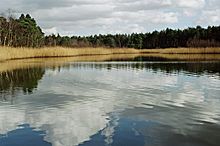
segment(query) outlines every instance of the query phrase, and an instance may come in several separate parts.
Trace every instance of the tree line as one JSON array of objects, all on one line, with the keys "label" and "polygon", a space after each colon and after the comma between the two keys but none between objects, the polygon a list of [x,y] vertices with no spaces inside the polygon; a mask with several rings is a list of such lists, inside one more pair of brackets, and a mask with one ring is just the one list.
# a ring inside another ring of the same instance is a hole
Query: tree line
[{"label": "tree line", "polygon": [[37,24],[35,20],[28,14],[27,15],[21,14],[21,16],[17,19],[16,19],[11,15],[7,16],[9,17],[0,16],[0,45],[4,46],[23,47],[39,47],[44,45],[44,34],[39,26],[37,26]]},{"label": "tree line", "polygon": [[220,47],[220,26],[208,26],[207,28],[203,28],[200,26],[193,28],[189,28],[181,30],[179,29],[175,30],[167,28],[167,29],[160,31],[154,31],[150,33],[143,33],[121,34],[108,34],[104,35],[100,34],[99,35],[83,36],[71,36],[73,37],[65,36],[61,36],[58,34],[54,34],[45,36],[41,29],[37,24],[34,18],[33,18],[28,14],[26,15],[22,14],[18,19],[11,17],[13,16],[8,17],[0,16],[0,45],[4,46],[21,47],[34,47],[51,46],[73,47],[77,48],[84,47],[99,47],[122,48],[132,48],[143,49],[166,48],[191,47]]}]

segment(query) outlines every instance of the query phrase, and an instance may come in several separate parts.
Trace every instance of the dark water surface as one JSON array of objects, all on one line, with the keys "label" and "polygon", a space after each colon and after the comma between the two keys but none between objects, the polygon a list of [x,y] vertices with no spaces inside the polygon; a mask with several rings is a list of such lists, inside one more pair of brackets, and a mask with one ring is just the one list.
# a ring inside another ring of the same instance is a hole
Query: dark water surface
[{"label": "dark water surface", "polygon": [[0,74],[0,146],[102,146],[106,145],[117,146],[220,146],[220,62],[157,62],[143,61],[141,62],[86,62],[70,63],[57,67],[31,67],[2,72]]}]

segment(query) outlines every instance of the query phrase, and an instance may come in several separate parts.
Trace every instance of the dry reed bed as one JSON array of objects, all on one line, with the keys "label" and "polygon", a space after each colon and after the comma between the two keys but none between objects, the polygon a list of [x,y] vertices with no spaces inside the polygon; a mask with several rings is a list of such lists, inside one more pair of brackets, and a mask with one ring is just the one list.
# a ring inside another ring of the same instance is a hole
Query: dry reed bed
[{"label": "dry reed bed", "polygon": [[62,57],[56,58],[58,57],[50,58],[35,58],[29,59],[11,60],[0,62],[0,73],[2,72],[9,71],[17,69],[23,69],[37,67],[55,67],[62,66],[68,63],[69,62],[87,62],[85,61],[91,62],[91,61],[95,62],[99,61],[118,60],[116,59],[125,60],[131,60],[135,58],[140,56],[147,57],[157,57],[166,59],[171,60],[178,60],[183,61],[181,60],[188,61],[220,61],[220,54],[157,54],[152,54],[148,53],[150,54],[124,54],[104,55],[96,55],[86,56],[66,57]]},{"label": "dry reed bed", "polygon": [[153,53],[155,54],[144,54],[141,56],[146,57],[152,57],[163,58],[169,60],[184,61],[220,61],[220,54],[165,54],[155,53],[157,54]]},{"label": "dry reed bed", "polygon": [[33,58],[37,58],[56,57],[81,56],[96,55],[100,55],[119,54],[136,54],[141,52],[135,49],[122,49],[114,48],[116,49],[98,48],[64,48],[60,47],[42,48],[37,49],[25,48],[16,48],[0,47],[0,61],[7,60],[16,59]]},{"label": "dry reed bed", "polygon": [[61,66],[70,62],[92,62],[104,61],[120,59],[132,59],[139,56],[138,54],[116,54],[114,55],[101,55],[83,56],[70,57],[48,58],[39,58],[25,59],[15,60],[11,60],[0,62],[0,73],[2,72],[9,71],[17,69],[23,69],[35,67],[56,67]]},{"label": "dry reed bed", "polygon": [[141,50],[124,48],[116,48],[112,49],[108,48],[65,48],[61,47],[41,48],[37,49],[31,48],[18,48],[0,47],[0,61],[16,59],[35,58],[57,57],[83,56],[96,55],[100,55],[131,54],[181,54],[220,54],[220,48],[180,48],[160,49],[145,49]]},{"label": "dry reed bed", "polygon": [[145,49],[140,52],[142,53],[152,53],[167,54],[220,54],[220,48],[169,48],[165,49]]}]

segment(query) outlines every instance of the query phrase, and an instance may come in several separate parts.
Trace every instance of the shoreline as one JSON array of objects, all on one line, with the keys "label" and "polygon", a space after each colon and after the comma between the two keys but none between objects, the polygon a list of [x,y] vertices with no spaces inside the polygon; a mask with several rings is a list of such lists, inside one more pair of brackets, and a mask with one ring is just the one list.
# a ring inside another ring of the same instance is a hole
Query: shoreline
[{"label": "shoreline", "polygon": [[178,54],[179,56],[186,55],[203,55],[207,54],[214,55],[220,54],[220,48],[178,48],[156,49],[140,49],[142,50],[127,48],[67,48],[59,47],[37,48],[16,48],[4,47],[0,47],[0,62],[11,60],[31,59],[38,58],[51,58],[72,57],[83,57],[92,56],[113,55],[128,55],[130,54],[142,56],[140,55],[150,55],[151,57],[152,53],[156,58],[157,56],[174,55],[178,58]]},{"label": "shoreline", "polygon": [[157,58],[162,59],[162,60],[158,62],[177,62],[175,61],[182,62],[209,62],[213,62],[220,61],[220,54],[213,54],[215,55],[207,54],[202,54],[204,55],[199,54],[195,55],[191,54],[177,56],[173,54],[160,54],[162,55],[156,54],[158,56],[155,56],[155,54],[146,54],[142,55],[134,54],[124,54],[118,55],[114,54],[116,55],[92,55],[88,56],[68,57],[61,57],[41,58],[34,58],[30,59],[26,58],[27,59],[13,60],[9,60],[1,62],[0,63],[0,73],[17,69],[22,69],[36,67],[55,67],[62,66],[69,63],[74,62],[95,62],[116,61],[118,60],[123,62],[124,61],[132,60],[139,57],[145,57],[150,59]]}]

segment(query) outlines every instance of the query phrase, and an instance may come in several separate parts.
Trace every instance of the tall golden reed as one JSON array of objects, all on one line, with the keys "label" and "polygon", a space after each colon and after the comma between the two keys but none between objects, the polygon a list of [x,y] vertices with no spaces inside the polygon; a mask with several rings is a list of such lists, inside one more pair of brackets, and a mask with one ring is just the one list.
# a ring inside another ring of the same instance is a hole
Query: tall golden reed
[{"label": "tall golden reed", "polygon": [[57,47],[37,48],[39,49],[33,48],[16,48],[4,47],[0,47],[0,61],[16,59],[35,58],[59,57],[69,57],[80,56],[99,55],[103,55],[124,54],[147,54],[151,53],[156,54],[220,54],[220,48],[179,48],[159,49],[146,49],[140,50],[129,48],[113,48],[115,49],[107,48],[69,48]]}]

